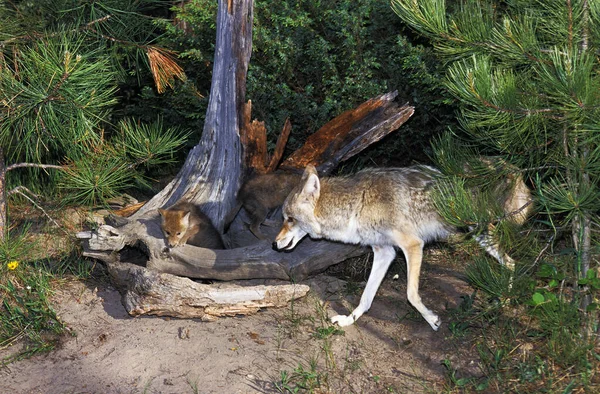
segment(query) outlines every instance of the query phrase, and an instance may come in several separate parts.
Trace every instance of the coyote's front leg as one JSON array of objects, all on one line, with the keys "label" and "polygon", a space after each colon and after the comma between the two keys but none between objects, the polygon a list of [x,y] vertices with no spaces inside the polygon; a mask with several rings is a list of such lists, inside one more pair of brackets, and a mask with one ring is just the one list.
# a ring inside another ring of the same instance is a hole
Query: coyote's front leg
[{"label": "coyote's front leg", "polygon": [[364,290],[359,304],[350,315],[338,315],[331,318],[332,323],[337,323],[340,327],[348,326],[352,324],[371,307],[375,295],[388,269],[396,254],[393,246],[372,246],[374,254],[372,268],[366,286]]}]

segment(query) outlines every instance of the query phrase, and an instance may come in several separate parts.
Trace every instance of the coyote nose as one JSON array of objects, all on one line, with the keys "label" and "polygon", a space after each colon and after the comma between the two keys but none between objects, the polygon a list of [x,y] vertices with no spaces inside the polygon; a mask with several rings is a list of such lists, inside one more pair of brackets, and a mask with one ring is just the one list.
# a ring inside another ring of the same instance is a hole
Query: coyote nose
[{"label": "coyote nose", "polygon": [[272,244],[272,249],[276,251],[279,251],[279,248],[277,247],[277,243],[275,240]]}]

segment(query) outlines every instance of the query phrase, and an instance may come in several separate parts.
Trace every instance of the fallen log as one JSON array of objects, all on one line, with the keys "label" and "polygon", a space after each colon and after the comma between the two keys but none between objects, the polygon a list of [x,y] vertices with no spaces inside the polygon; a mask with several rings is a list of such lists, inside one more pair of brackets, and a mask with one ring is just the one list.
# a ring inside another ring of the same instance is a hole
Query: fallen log
[{"label": "fallen log", "polygon": [[127,312],[133,316],[148,315],[169,316],[181,318],[196,318],[206,321],[212,321],[222,316],[246,315],[255,313],[266,307],[283,307],[293,300],[304,296],[310,290],[307,285],[295,284],[243,285],[231,283],[226,283],[215,285],[208,285],[195,282],[187,278],[161,273],[128,263],[107,263],[108,272],[112,280],[120,289],[123,296],[123,304]]},{"label": "fallen log", "polygon": [[[153,211],[144,217],[128,223],[120,228],[107,225],[100,226],[97,230],[80,232],[76,236],[83,241],[84,255],[101,260],[108,264],[125,263],[133,261],[154,271],[198,279],[210,279],[226,281],[248,279],[275,279],[299,281],[323,271],[331,265],[349,258],[359,256],[365,253],[365,249],[359,246],[305,239],[294,253],[282,253],[272,250],[270,242],[251,240],[248,245],[231,249],[215,250],[198,247],[186,244],[172,249],[166,248],[157,213]],[[272,232],[277,229],[268,229]]]}]

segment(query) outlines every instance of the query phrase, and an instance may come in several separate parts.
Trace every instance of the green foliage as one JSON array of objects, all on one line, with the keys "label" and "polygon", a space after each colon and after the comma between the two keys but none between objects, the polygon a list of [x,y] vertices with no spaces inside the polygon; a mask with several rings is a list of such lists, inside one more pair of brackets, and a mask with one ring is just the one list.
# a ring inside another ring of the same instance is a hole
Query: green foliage
[{"label": "green foliage", "polygon": [[33,245],[29,239],[26,227],[24,232],[18,235],[8,235],[4,242],[0,243],[0,294],[2,301],[0,308],[0,347],[7,346],[21,339],[25,339],[25,346],[23,350],[7,359],[0,361],[0,365],[41,352],[48,351],[54,348],[57,335],[63,333],[64,325],[58,318],[50,303],[51,285],[52,276],[46,271],[23,261],[24,257],[28,255]]},{"label": "green foliage", "polygon": [[75,158],[70,165],[61,175],[59,185],[64,194],[65,201],[92,205],[97,204],[106,204],[106,200],[111,198],[137,182],[143,185],[145,181],[141,173],[134,171],[139,167],[151,167],[170,163],[174,161],[173,153],[187,139],[187,134],[180,132],[176,128],[164,130],[160,120],[152,124],[143,124],[135,123],[128,118],[120,122],[115,133],[109,141],[101,142],[96,145],[92,146],[94,154],[90,155],[83,152],[81,156]]},{"label": "green foliage", "polygon": [[316,339],[325,339],[335,335],[344,335],[345,333],[346,332],[333,325],[326,327],[317,327],[315,333],[313,334]]},{"label": "green foliage", "polygon": [[452,365],[451,361],[447,359],[443,359],[441,363],[446,369],[448,379],[451,384],[453,388],[464,389],[469,385],[473,383],[474,378],[470,378],[466,377],[459,378],[457,375],[457,371]]},{"label": "green foliage", "polygon": [[467,266],[466,271],[470,283],[477,288],[484,290],[489,295],[502,299],[507,297],[510,293],[511,287],[514,286],[513,279],[513,274],[516,278],[520,277],[509,270],[497,264],[492,265],[486,258],[476,257],[473,262],[473,263]]},{"label": "green foliage", "polygon": [[189,136],[189,132],[183,132],[177,127],[164,129],[162,119],[149,124],[143,123],[136,123],[131,119],[123,119],[119,123],[116,135],[112,138],[111,142],[115,145],[116,149],[120,149],[119,157],[127,157],[129,162],[134,166],[144,165],[145,167],[149,167],[170,164],[175,161],[173,154],[186,140]]},{"label": "green foliage", "polygon": [[301,363],[290,373],[286,370],[281,371],[280,376],[280,381],[274,383],[276,390],[281,393],[291,393],[306,392],[313,393],[323,385],[326,380],[327,375],[319,371],[318,364],[315,359],[311,359],[308,368]]},{"label": "green foliage", "polygon": [[[293,128],[287,147],[288,153],[301,145],[307,136],[344,111],[354,107],[367,99],[392,90],[398,90],[400,98],[417,107],[415,115],[401,130],[375,146],[355,161],[360,166],[367,162],[407,164],[413,160],[426,161],[430,137],[440,133],[446,125],[453,122],[451,102],[440,83],[440,63],[428,48],[403,35],[403,25],[389,13],[389,3],[382,0],[343,1],[331,3],[314,0],[272,2],[260,0],[254,3],[253,50],[247,77],[247,98],[253,101],[253,117],[266,122],[269,143],[273,146],[286,118],[290,118]],[[183,84],[164,96],[164,101],[179,105],[159,105],[159,97],[146,90],[133,98],[124,113],[144,116],[146,104],[163,114],[166,124],[173,120],[200,131],[198,123],[203,117],[206,101],[196,94],[208,97],[215,31],[216,2],[204,0],[195,0],[175,9],[179,23],[163,26],[168,32],[164,42],[180,51],[188,78],[199,88],[196,93]],[[183,106],[198,108],[196,118],[187,110],[177,117],[175,113]]]},{"label": "green foliage", "polygon": [[7,103],[0,115],[0,145],[4,148],[8,161],[30,161],[55,160],[62,158],[71,147],[98,142],[99,134],[90,131],[97,129],[106,118],[110,107],[116,103],[115,94],[114,74],[98,52],[90,52],[82,48],[81,44],[69,37],[36,42],[33,46],[24,48],[11,64],[4,63],[0,77],[0,97],[3,102]]},{"label": "green foliage", "polygon": [[[541,358],[547,357],[550,363],[575,372],[559,386],[546,385],[553,390],[572,390],[579,385],[587,387],[586,377],[594,368],[594,355],[590,350],[599,322],[596,307],[599,298],[597,272],[599,238],[593,229],[600,223],[599,177],[600,143],[600,62],[597,55],[600,45],[599,2],[550,0],[544,2],[523,0],[447,2],[443,0],[392,0],[392,9],[409,25],[432,42],[437,51],[447,63],[445,83],[448,90],[457,100],[460,108],[459,125],[434,143],[434,159],[449,176],[441,189],[438,211],[455,225],[484,228],[490,223],[495,225],[494,234],[502,246],[519,260],[513,282],[508,282],[505,274],[479,258],[467,272],[472,283],[490,295],[500,298],[506,295],[530,316],[536,335],[543,339]],[[522,176],[534,188],[537,217],[520,230],[506,226],[495,205],[503,203],[503,197],[491,185],[510,174]],[[515,360],[504,357],[485,359],[500,380],[516,370],[509,364]],[[553,373],[547,364],[528,369],[518,362],[523,382],[530,382]],[[471,165],[481,156],[495,156],[489,167]],[[491,349],[490,353],[505,352],[508,347]],[[507,341],[522,340],[518,336],[506,336]],[[512,291],[507,291],[507,283],[512,283]]]},{"label": "green foliage", "polygon": [[[4,37],[0,71],[0,99],[3,104],[0,114],[0,147],[7,165],[28,162],[28,167],[9,172],[5,186],[14,187],[22,184],[49,197],[60,191],[66,195],[65,201],[90,204],[100,203],[129,187],[144,184],[144,174],[157,166],[174,162],[174,153],[186,140],[187,135],[174,127],[164,130],[155,113],[150,121],[139,124],[130,119],[119,120],[116,110],[118,80],[140,77],[139,71],[150,63],[150,43],[158,37],[152,18],[143,13],[157,13],[164,4],[159,1],[107,1],[88,3],[65,0],[12,4],[0,9],[0,18],[14,18],[20,22]],[[3,200],[5,191],[0,190]]]},{"label": "green foliage", "polygon": [[[524,173],[535,179],[540,210],[552,219],[544,223],[558,223],[572,230],[576,253],[577,272],[588,271],[592,239],[589,230],[590,222],[599,222],[600,190],[597,183],[600,157],[598,126],[600,122],[599,63],[594,49],[600,46],[596,26],[592,23],[593,11],[585,2],[571,2],[553,1],[543,5],[537,2],[517,1],[501,6],[492,1],[487,2],[463,1],[446,15],[444,1],[433,0],[416,3],[402,0],[395,0],[392,7],[404,20],[433,41],[436,48],[448,61],[446,86],[461,105],[460,130],[455,130],[451,137],[441,140],[434,149],[436,158],[448,169],[448,162],[468,156],[491,155],[500,156],[508,168],[524,168]],[[463,213],[470,211],[476,222],[488,222],[489,216],[485,211],[494,201],[486,198],[475,201],[474,205],[483,205],[483,210],[469,206],[461,200],[471,197],[460,178],[479,177],[484,182],[493,182],[499,176],[481,168],[473,168],[470,175],[455,164],[453,169],[457,176],[444,191],[445,196],[454,196]],[[448,155],[453,150],[467,150],[466,154]],[[446,144],[451,139],[463,139],[461,143]],[[449,217],[451,213],[447,208],[442,214]]]}]

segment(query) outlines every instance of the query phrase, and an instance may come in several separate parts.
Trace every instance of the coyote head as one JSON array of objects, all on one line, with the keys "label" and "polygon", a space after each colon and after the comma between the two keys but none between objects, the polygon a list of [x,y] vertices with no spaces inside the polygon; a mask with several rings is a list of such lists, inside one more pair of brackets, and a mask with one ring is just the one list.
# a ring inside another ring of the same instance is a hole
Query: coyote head
[{"label": "coyote head", "polygon": [[175,247],[185,243],[183,239],[190,225],[190,217],[191,213],[179,210],[159,209],[159,213],[162,219],[161,227],[169,247]]},{"label": "coyote head", "polygon": [[283,205],[283,225],[273,244],[273,248],[278,251],[291,251],[302,238],[307,234],[314,238],[318,238],[320,233],[320,225],[317,220],[315,214],[315,210],[320,194],[320,183],[316,169],[313,165],[308,165],[303,174],[300,183],[294,188],[286,199]]}]

